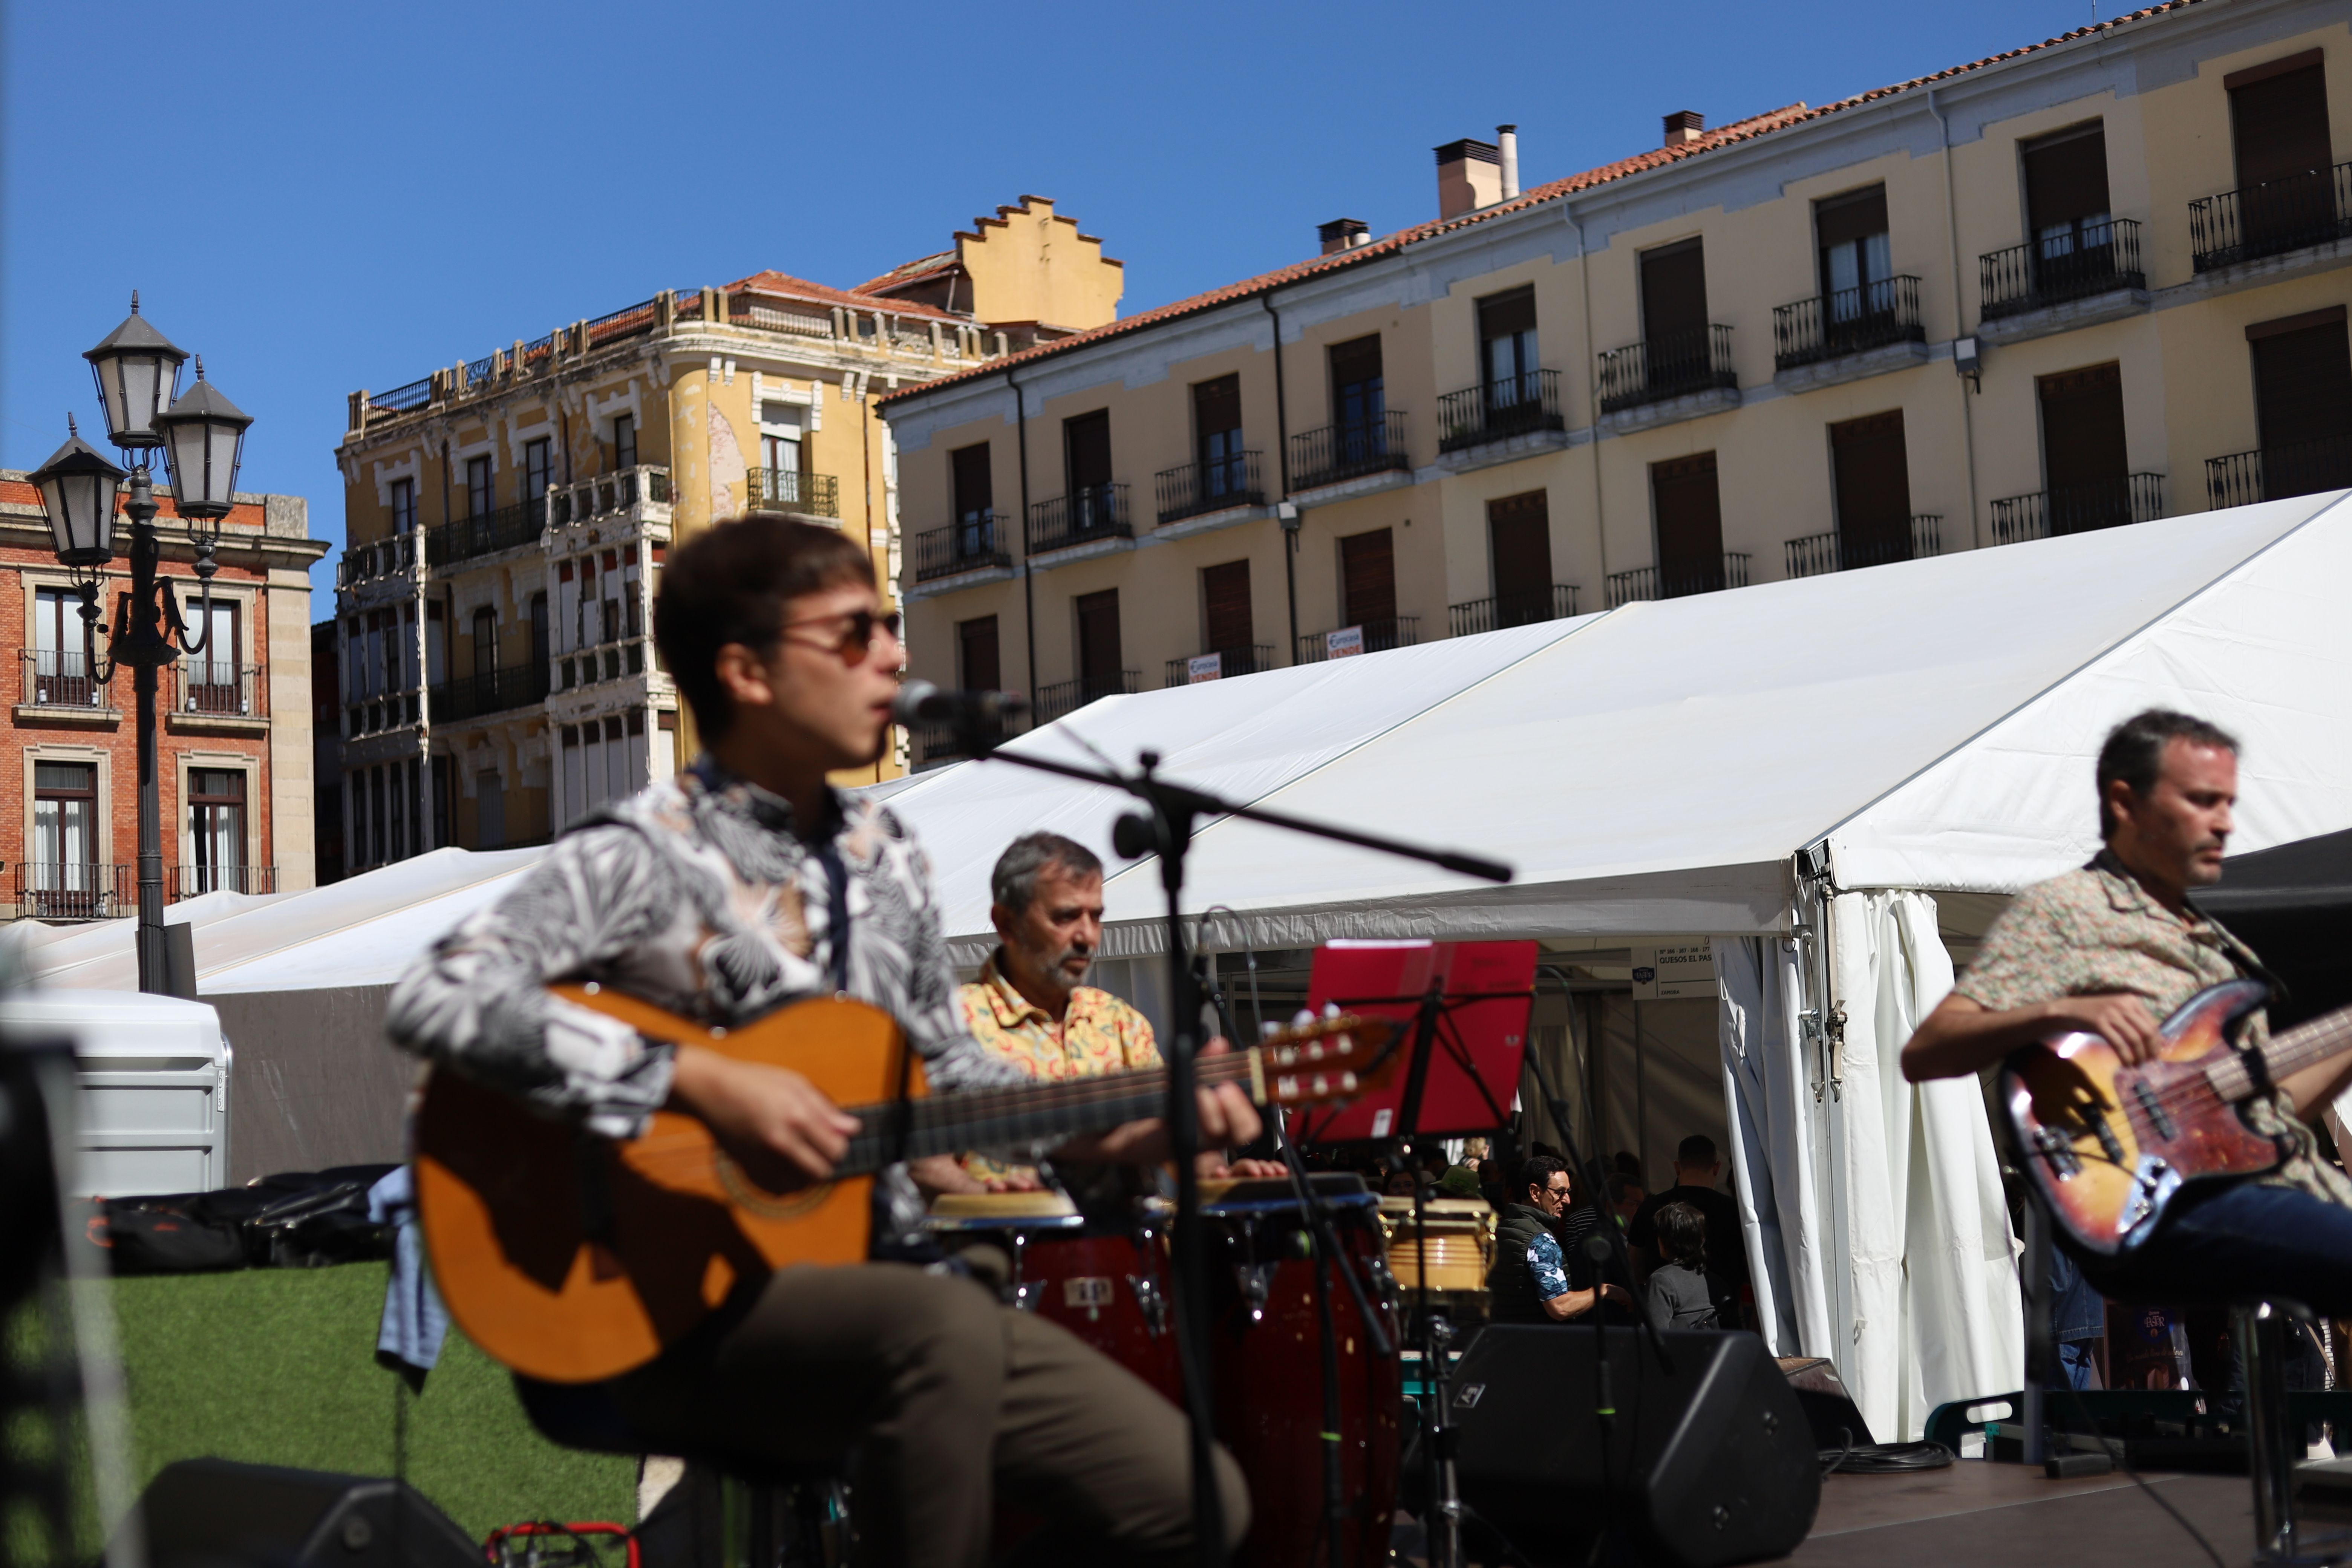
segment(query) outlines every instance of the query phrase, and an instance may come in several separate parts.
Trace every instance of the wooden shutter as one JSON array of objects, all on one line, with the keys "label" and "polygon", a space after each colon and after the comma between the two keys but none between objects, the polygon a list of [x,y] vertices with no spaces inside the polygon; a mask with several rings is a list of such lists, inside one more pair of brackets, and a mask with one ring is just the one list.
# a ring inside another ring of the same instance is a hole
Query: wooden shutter
[{"label": "wooden shutter", "polygon": [[996,689],[1002,687],[998,620],[993,615],[957,623],[960,658],[959,679],[966,689]]},{"label": "wooden shutter", "polygon": [[1108,410],[1100,410],[1064,421],[1068,485],[1073,493],[1110,484],[1112,476]]},{"label": "wooden shutter", "polygon": [[2233,75],[2229,93],[2238,186],[2242,190],[2296,175],[2324,171],[2331,167],[2332,153],[2323,66],[2316,60],[2299,68],[2253,76],[2252,81]]},{"label": "wooden shutter", "polygon": [[1538,490],[1488,501],[1486,509],[1490,541],[1492,584],[1497,602],[1497,627],[1528,624],[1549,618],[1552,576],[1546,491]]},{"label": "wooden shutter", "polygon": [[1884,184],[1817,201],[1814,208],[1818,247],[1826,248],[1888,232],[1889,226]]},{"label": "wooden shutter", "polygon": [[1078,620],[1080,676],[1083,693],[1090,697],[1119,690],[1123,670],[1118,591],[1114,589],[1080,596],[1074,601]]},{"label": "wooden shutter", "polygon": [[2053,534],[2129,521],[2128,466],[2119,364],[2111,363],[2037,379],[2037,388],[2042,423],[2049,525]]},{"label": "wooden shutter", "polygon": [[970,519],[992,509],[992,478],[990,445],[985,442],[954,450],[951,454],[953,501],[957,520]]},{"label": "wooden shutter", "polygon": [[1391,531],[1381,529],[1340,539],[1344,619],[1348,626],[1362,626],[1392,620],[1396,615],[1394,564]]},{"label": "wooden shutter", "polygon": [[1383,375],[1381,337],[1375,334],[1333,345],[1328,352],[1332,378],[1336,387],[1350,387],[1381,381]]},{"label": "wooden shutter", "polygon": [[1482,341],[1510,336],[1525,331],[1535,331],[1537,324],[1534,291],[1530,285],[1478,300],[1477,306],[1479,333]]},{"label": "wooden shutter", "polygon": [[1641,287],[1644,340],[1655,342],[1675,334],[1704,331],[1708,321],[1702,241],[1694,239],[1641,253]]},{"label": "wooden shutter", "polygon": [[1242,424],[1239,379],[1237,374],[1196,384],[1192,388],[1196,433],[1203,442],[1212,436],[1240,429]]},{"label": "wooden shutter", "polygon": [[1204,568],[1201,573],[1206,637],[1205,651],[1246,653],[1254,645],[1254,624],[1252,609],[1249,562],[1245,558]]},{"label": "wooden shutter", "polygon": [[1657,544],[1657,568],[1660,595],[1666,598],[1723,587],[1723,547],[1716,453],[1708,452],[1650,466]]},{"label": "wooden shutter", "polygon": [[2352,437],[2352,353],[2347,353],[2347,309],[2339,307],[2246,328],[2252,357],[2261,445],[2266,453],[2312,441]]},{"label": "wooden shutter", "polygon": [[2025,143],[2022,151],[2029,224],[2035,236],[2045,229],[2110,212],[2103,122],[2095,122]]},{"label": "wooden shutter", "polygon": [[1843,564],[1851,567],[1911,558],[1907,462],[1902,414],[1900,409],[1829,426],[1832,458],[1839,542]]}]

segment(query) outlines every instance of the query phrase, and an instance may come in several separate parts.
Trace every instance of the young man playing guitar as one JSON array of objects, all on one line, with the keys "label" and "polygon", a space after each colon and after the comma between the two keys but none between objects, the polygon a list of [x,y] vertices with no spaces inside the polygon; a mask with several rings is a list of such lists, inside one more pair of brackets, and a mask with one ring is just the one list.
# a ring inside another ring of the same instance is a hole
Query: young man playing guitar
[{"label": "young man playing guitar", "polygon": [[[397,988],[388,1026],[402,1047],[607,1137],[630,1138],[660,1109],[698,1118],[752,1178],[772,1192],[829,1177],[859,1125],[794,1071],[658,1040],[546,989],[556,981],[595,980],[707,1026],[739,1026],[793,1002],[845,992],[896,1016],[937,1091],[1028,1080],[964,1033],[924,857],[889,812],[830,789],[828,771],[870,764],[887,742],[902,658],[896,615],[883,615],[866,551],[833,530],[758,515],[713,526],[670,552],[656,605],[657,644],[709,749],[690,772],[614,805],[563,837],[513,892],[443,939]],[[971,1279],[895,1262],[780,1268],[658,1359],[604,1384],[622,1415],[653,1451],[738,1454],[785,1467],[834,1463],[852,1451],[860,1563],[974,1568],[987,1558],[996,1490],[1051,1520],[1045,1559],[1176,1563],[1192,1552],[1191,1483],[1184,1418],[1142,1382],[1042,1317],[1008,1310]],[[1055,1150],[1064,1159],[1152,1162],[1167,1152],[1158,1123],[1137,1123]],[[1201,1096],[1201,1137],[1211,1147],[1255,1138],[1260,1121],[1248,1099],[1228,1083]],[[1238,1542],[1249,1514],[1239,1470],[1218,1450],[1225,1529]],[[921,1212],[911,1181],[886,1180],[891,1230],[911,1232]]]},{"label": "young man playing guitar", "polygon": [[[2102,747],[2096,774],[2104,849],[2087,865],[2024,891],[1992,926],[1974,963],[1903,1047],[1903,1072],[1913,1082],[1995,1068],[2013,1051],[2069,1029],[2099,1035],[2128,1064],[2149,1062],[2165,1046],[2158,1024],[2205,986],[2262,974],[2258,960],[2241,942],[2188,903],[2189,890],[2218,882],[2238,786],[2236,741],[2211,724],[2183,714],[2152,710],[2118,725]],[[2304,1116],[2322,1113],[2352,1079],[2352,1050],[2340,1049],[2237,1101],[2236,1114],[2256,1135],[2275,1141],[2283,1160],[2253,1180],[2181,1190],[2144,1243],[2110,1260],[2084,1257],[2084,1274],[2108,1297],[2161,1301],[2179,1293],[2184,1280],[2224,1280],[2234,1289],[2274,1292],[2323,1311],[2352,1309],[2352,1181],[2320,1154]],[[2270,1042],[2264,1017],[2254,1012],[2236,1042],[2243,1053],[2260,1051]]]}]

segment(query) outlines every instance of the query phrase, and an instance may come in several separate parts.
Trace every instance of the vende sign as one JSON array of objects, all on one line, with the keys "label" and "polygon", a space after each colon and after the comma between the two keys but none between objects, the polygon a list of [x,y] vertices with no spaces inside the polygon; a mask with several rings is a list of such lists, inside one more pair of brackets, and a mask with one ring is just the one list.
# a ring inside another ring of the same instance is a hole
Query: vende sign
[{"label": "vende sign", "polygon": [[1214,680],[1222,678],[1222,653],[1210,653],[1191,658],[1188,662],[1188,684]]},{"label": "vende sign", "polygon": [[1365,651],[1362,626],[1357,626],[1332,631],[1326,634],[1327,659],[1360,655]]}]

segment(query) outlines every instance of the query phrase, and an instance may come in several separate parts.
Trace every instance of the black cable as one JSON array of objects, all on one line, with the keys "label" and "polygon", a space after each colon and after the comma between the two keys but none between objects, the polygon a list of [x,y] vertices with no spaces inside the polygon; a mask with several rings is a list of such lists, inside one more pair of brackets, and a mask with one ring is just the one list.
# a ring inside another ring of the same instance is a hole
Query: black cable
[{"label": "black cable", "polygon": [[1938,1443],[1925,1441],[1891,1444],[1853,1444],[1850,1430],[1840,1429],[1846,1441],[1843,1449],[1821,1449],[1818,1456],[1823,1467],[1822,1474],[1903,1474],[1922,1472],[1948,1468],[1955,1462],[1952,1453]]}]

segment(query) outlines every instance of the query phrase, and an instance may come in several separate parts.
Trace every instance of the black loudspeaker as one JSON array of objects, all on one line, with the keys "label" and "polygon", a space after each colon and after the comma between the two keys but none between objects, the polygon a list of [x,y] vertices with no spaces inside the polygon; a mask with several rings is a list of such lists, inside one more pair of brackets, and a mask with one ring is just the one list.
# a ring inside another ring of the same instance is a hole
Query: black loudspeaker
[{"label": "black loudspeaker", "polygon": [[482,1568],[482,1549],[413,1488],[392,1479],[354,1477],[203,1458],[175,1462],[156,1475],[140,1501],[150,1568]]},{"label": "black loudspeaker", "polygon": [[[1612,1538],[1601,1560],[1669,1568],[1714,1568],[1785,1555],[1805,1539],[1819,1503],[1820,1478],[1811,1428],[1787,1379],[1758,1337],[1745,1332],[1668,1331],[1662,1336],[1667,1366],[1635,1329],[1494,1325],[1478,1334],[1454,1372],[1450,1413],[1456,1428],[1457,1484],[1464,1501],[1538,1568],[1589,1562],[1597,1535]],[[1605,1453],[1596,1414],[1600,1336],[1604,1336],[1609,1396],[1616,1411]]]}]

